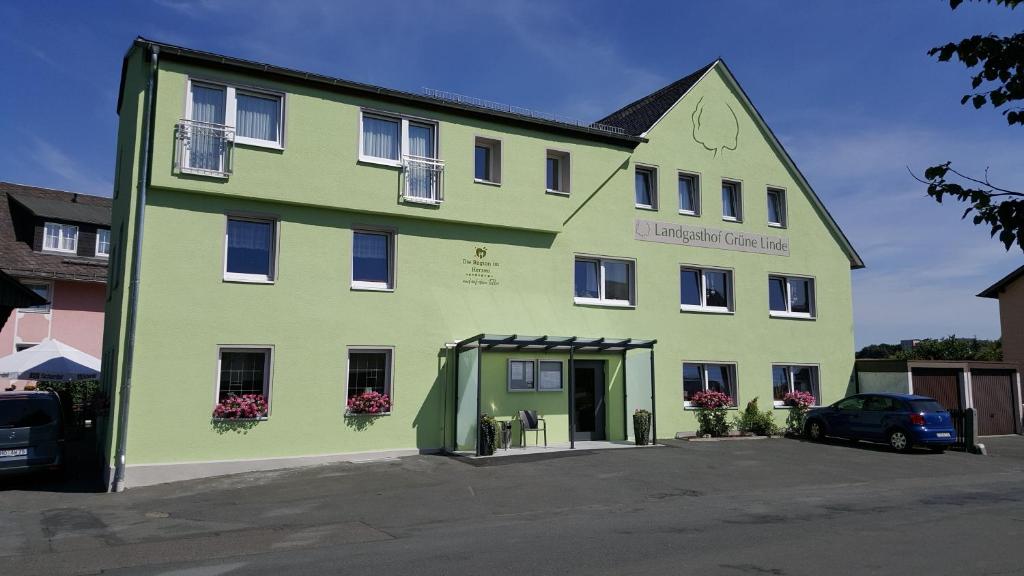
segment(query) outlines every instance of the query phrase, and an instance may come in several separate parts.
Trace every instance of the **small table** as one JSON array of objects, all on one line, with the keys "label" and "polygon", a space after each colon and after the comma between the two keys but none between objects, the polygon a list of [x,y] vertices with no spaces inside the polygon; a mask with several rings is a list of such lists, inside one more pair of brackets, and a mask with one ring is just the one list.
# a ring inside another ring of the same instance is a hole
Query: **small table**
[{"label": "small table", "polygon": [[500,426],[500,444],[503,449],[507,451],[510,447],[512,434],[513,420],[497,420],[497,422]]}]

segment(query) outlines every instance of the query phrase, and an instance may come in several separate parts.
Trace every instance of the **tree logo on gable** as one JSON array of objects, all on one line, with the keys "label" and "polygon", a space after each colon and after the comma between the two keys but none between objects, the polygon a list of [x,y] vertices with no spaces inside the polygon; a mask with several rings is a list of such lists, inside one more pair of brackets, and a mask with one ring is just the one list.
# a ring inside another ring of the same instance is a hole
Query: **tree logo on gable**
[{"label": "tree logo on gable", "polygon": [[693,139],[709,151],[713,151],[716,158],[723,150],[736,150],[738,146],[739,126],[737,116],[731,105],[727,102],[715,101],[704,102],[704,96],[697,103],[691,116],[693,123]]}]

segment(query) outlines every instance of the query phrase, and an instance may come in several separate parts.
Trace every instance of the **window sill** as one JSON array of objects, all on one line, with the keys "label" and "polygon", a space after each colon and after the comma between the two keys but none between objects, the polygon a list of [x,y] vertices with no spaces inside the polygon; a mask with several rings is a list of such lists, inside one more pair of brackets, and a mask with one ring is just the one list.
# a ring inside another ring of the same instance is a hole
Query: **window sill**
[{"label": "window sill", "polygon": [[236,136],[234,142],[237,145],[256,148],[261,148],[276,151],[284,151],[284,146],[278,142],[266,141]]},{"label": "window sill", "polygon": [[392,411],[376,413],[363,412],[359,413],[355,413],[346,411],[344,414],[344,418],[376,417],[387,416],[392,415]]},{"label": "window sill", "polygon": [[648,205],[636,204],[633,206],[637,209],[641,210],[654,211],[658,211],[658,208],[656,206]]},{"label": "window sill", "polygon": [[567,197],[569,196],[569,192],[562,191],[549,189],[546,189],[544,193],[559,196],[563,196]]},{"label": "window sill", "polygon": [[742,219],[740,218],[731,217],[723,216],[722,219],[725,222],[738,223],[742,223]]},{"label": "window sill", "polygon": [[701,215],[695,211],[691,211],[679,210],[677,214],[687,216],[694,217],[698,217]]},{"label": "window sill", "polygon": [[478,179],[474,178],[474,183],[497,187],[501,187],[501,182],[497,182],[488,180]]},{"label": "window sill", "polygon": [[394,292],[394,288],[392,287],[381,284],[354,282],[350,285],[351,290],[359,291],[382,292]]},{"label": "window sill", "polygon": [[214,422],[224,423],[241,422],[260,422],[269,420],[269,416],[262,416],[264,417],[250,418],[221,418],[213,417],[210,419]]},{"label": "window sill", "polygon": [[360,155],[358,158],[358,162],[364,164],[369,164],[393,168],[402,168],[401,162],[397,160],[365,156]]},{"label": "window sill", "polygon": [[509,389],[507,388],[506,392],[511,393],[527,393],[534,392],[538,391],[534,388],[526,389]]},{"label": "window sill", "polygon": [[785,224],[772,222],[768,222],[768,226],[772,228],[783,229],[787,227]]},{"label": "window sill", "polygon": [[273,285],[276,281],[273,279],[240,275],[230,275],[226,274],[223,278],[224,282],[234,283],[253,284]]},{"label": "window sill", "polygon": [[735,311],[724,308],[702,307],[680,305],[680,312],[695,313],[715,314],[722,315],[734,315]]},{"label": "window sill", "polygon": [[[689,411],[697,411],[701,409],[700,407],[689,405],[684,405],[684,410]],[[728,411],[732,411],[739,410],[738,406],[729,406],[724,408]]]},{"label": "window sill", "polygon": [[37,314],[48,314],[52,311],[50,310],[43,310],[21,309],[17,309],[18,311],[22,313]]},{"label": "window sill", "polygon": [[536,391],[541,392],[545,392],[552,393],[550,392],[558,393],[562,392],[565,390],[561,388],[559,389],[539,389]]},{"label": "window sill", "polygon": [[624,301],[613,301],[574,297],[574,304],[584,306],[604,307],[613,308],[635,309],[635,304]]},{"label": "window sill", "polygon": [[40,250],[41,254],[42,253],[61,255],[77,255],[77,249],[71,250],[49,249],[45,248]]},{"label": "window sill", "polygon": [[816,317],[808,314],[803,314],[780,312],[770,312],[769,315],[772,318],[798,320],[811,321],[816,320]]},{"label": "window sill", "polygon": [[439,206],[442,204],[442,200],[438,199],[412,196],[402,195],[401,199],[403,203],[408,203],[424,205],[435,206]]}]

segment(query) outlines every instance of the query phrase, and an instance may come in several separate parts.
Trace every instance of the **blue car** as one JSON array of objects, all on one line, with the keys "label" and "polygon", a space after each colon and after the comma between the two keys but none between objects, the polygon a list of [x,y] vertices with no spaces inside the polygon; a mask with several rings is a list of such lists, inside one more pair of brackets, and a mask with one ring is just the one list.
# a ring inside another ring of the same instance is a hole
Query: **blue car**
[{"label": "blue car", "polygon": [[55,392],[0,392],[0,473],[29,471],[37,469],[57,469],[62,465],[63,425],[61,402]]},{"label": "blue car", "polygon": [[949,412],[933,398],[911,394],[877,393],[850,396],[826,407],[812,409],[807,413],[804,428],[806,436],[813,441],[822,441],[826,436],[886,443],[895,450],[902,452],[910,450],[914,446],[923,446],[940,453],[957,441],[957,434]]}]

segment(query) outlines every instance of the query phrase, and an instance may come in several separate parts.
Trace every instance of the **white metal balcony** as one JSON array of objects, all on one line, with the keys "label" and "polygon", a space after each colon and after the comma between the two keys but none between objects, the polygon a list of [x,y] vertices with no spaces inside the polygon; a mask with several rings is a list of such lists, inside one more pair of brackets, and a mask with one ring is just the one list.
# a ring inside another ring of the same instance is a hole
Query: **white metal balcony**
[{"label": "white metal balcony", "polygon": [[442,185],[445,162],[435,158],[411,155],[404,155],[402,164],[404,175],[404,180],[402,192],[402,198],[406,201],[433,204],[440,204],[443,200],[443,189]]},{"label": "white metal balcony", "polygon": [[175,132],[176,140],[174,168],[177,173],[183,173],[222,178],[226,178],[232,173],[232,165],[235,131],[234,127],[223,125],[182,119],[177,123]]}]

